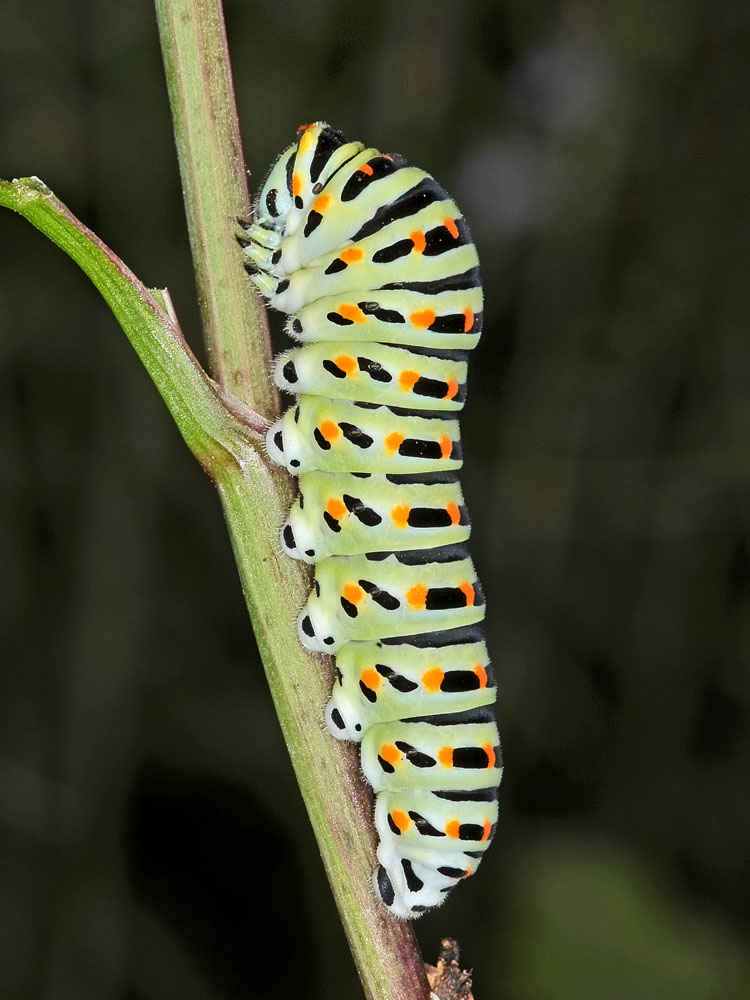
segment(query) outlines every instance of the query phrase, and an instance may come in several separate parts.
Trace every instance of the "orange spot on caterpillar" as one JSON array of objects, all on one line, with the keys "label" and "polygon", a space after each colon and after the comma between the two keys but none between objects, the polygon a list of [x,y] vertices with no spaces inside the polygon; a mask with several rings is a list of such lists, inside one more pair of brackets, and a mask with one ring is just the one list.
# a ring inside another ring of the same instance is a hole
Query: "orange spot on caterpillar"
[{"label": "orange spot on caterpillar", "polygon": [[370,690],[375,690],[380,687],[382,680],[380,675],[374,668],[368,668],[362,671],[361,678],[362,683]]},{"label": "orange spot on caterpillar", "polygon": [[358,366],[356,359],[348,355],[338,355],[334,360],[334,364],[349,376],[357,370]]},{"label": "orange spot on caterpillar", "polygon": [[471,331],[473,327],[475,318],[473,313],[471,309],[468,308],[463,311],[463,314],[465,319],[464,328],[464,332],[467,333]]},{"label": "orange spot on caterpillar", "polygon": [[455,220],[448,218],[443,219],[443,224],[453,238],[457,239],[459,235]]},{"label": "orange spot on caterpillar", "polygon": [[292,193],[295,197],[300,195],[302,189],[303,181],[301,175],[295,173],[292,177]]},{"label": "orange spot on caterpillar", "polygon": [[415,231],[410,234],[410,238],[413,244],[413,251],[417,253],[422,253],[426,247],[426,239],[424,233],[420,231]]},{"label": "orange spot on caterpillar", "polygon": [[453,747],[443,747],[437,751],[437,758],[444,767],[449,768],[453,766]]},{"label": "orange spot on caterpillar", "polygon": [[342,593],[345,599],[354,604],[361,602],[364,598],[364,591],[357,584],[346,584],[343,588]]},{"label": "orange spot on caterpillar", "polygon": [[395,454],[398,450],[399,447],[404,440],[404,436],[399,433],[394,431],[385,438],[384,440],[386,451],[389,455]]},{"label": "orange spot on caterpillar", "polygon": [[372,167],[366,163],[359,167],[359,171],[368,176],[372,176],[374,172]]},{"label": "orange spot on caterpillar", "polygon": [[350,304],[343,304],[339,307],[338,311],[342,318],[349,320],[356,323],[366,323],[367,320],[365,315],[358,306]]},{"label": "orange spot on caterpillar", "polygon": [[326,509],[329,515],[337,521],[342,519],[346,515],[347,509],[342,501],[337,498],[331,498],[327,504]]},{"label": "orange spot on caterpillar", "polygon": [[428,588],[423,584],[416,584],[406,592],[406,600],[410,607],[415,610],[423,610],[426,602]]},{"label": "orange spot on caterpillar", "polygon": [[348,264],[356,263],[362,260],[364,256],[363,251],[357,247],[350,247],[346,249],[339,255],[340,259]]},{"label": "orange spot on caterpillar", "polygon": [[310,131],[315,128],[315,123],[308,124],[302,125],[296,130],[298,134],[304,133]]},{"label": "orange spot on caterpillar", "polygon": [[314,143],[314,136],[311,131],[314,126],[308,126],[303,131],[299,140],[298,149],[300,153],[305,153],[311,148]]},{"label": "orange spot on caterpillar", "polygon": [[399,377],[399,385],[402,391],[411,391],[420,377],[418,373],[411,370],[403,370]]},{"label": "orange spot on caterpillar", "polygon": [[490,835],[491,829],[491,824],[487,819],[483,825],[483,833],[481,839],[482,843],[488,840]]},{"label": "orange spot on caterpillar", "polygon": [[487,755],[488,759],[487,768],[494,768],[496,763],[496,757],[494,749],[491,744],[483,745],[483,749]]},{"label": "orange spot on caterpillar", "polygon": [[458,507],[455,503],[450,503],[446,506],[446,510],[451,520],[451,524],[454,525],[458,524],[460,520],[460,511]]},{"label": "orange spot on caterpillar", "polygon": [[464,876],[461,877],[465,879],[469,877],[473,874],[473,869],[469,868],[467,868],[465,872]]},{"label": "orange spot on caterpillar", "polygon": [[446,434],[441,438],[440,443],[441,456],[444,460],[449,457],[452,451],[452,443],[450,439]]},{"label": "orange spot on caterpillar", "polygon": [[402,832],[406,831],[410,827],[411,821],[407,814],[399,810],[394,810],[390,815],[390,817],[395,826]]},{"label": "orange spot on caterpillar", "polygon": [[458,838],[460,825],[458,819],[455,819],[448,821],[445,827],[445,832],[447,836],[456,839]]},{"label": "orange spot on caterpillar", "polygon": [[412,325],[418,328],[427,328],[434,323],[436,316],[434,311],[429,309],[412,313],[409,318]]},{"label": "orange spot on caterpillar", "polygon": [[402,757],[400,752],[392,743],[381,746],[379,755],[388,763],[395,766],[401,763]]},{"label": "orange spot on caterpillar", "polygon": [[439,691],[444,677],[444,671],[438,667],[431,667],[423,674],[421,679],[424,687],[429,693],[435,693]]},{"label": "orange spot on caterpillar", "polygon": [[339,437],[340,433],[340,429],[336,423],[330,420],[325,420],[320,424],[319,429],[325,440],[332,441]]},{"label": "orange spot on caterpillar", "polygon": [[327,210],[331,201],[330,195],[324,194],[318,197],[313,204],[313,210],[321,214]]},{"label": "orange spot on caterpillar", "polygon": [[475,595],[474,587],[467,582],[459,584],[458,589],[466,596],[466,606],[470,607],[474,605]]},{"label": "orange spot on caterpillar", "polygon": [[486,688],[487,682],[487,673],[484,667],[478,664],[473,667],[474,674],[478,677],[480,684],[480,689]]},{"label": "orange spot on caterpillar", "polygon": [[456,395],[458,391],[458,384],[456,379],[452,378],[447,381],[447,389],[444,398],[449,400],[453,399]]},{"label": "orange spot on caterpillar", "polygon": [[396,527],[402,529],[406,529],[410,510],[409,505],[398,505],[391,510],[391,517]]}]

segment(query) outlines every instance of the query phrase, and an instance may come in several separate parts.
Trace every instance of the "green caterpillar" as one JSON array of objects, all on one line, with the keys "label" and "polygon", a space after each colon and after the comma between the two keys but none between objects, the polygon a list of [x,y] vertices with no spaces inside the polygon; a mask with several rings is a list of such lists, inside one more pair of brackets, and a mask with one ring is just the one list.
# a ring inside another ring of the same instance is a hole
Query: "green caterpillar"
[{"label": "green caterpillar", "polygon": [[282,530],[281,545],[290,556],[315,564],[314,588],[297,621],[300,640],[307,648],[335,653],[337,678],[326,713],[327,726],[336,738],[361,741],[362,769],[376,792],[375,823],[380,839],[374,885],[380,899],[397,917],[412,918],[441,903],[455,884],[474,872],[495,832],[502,765],[494,708],[496,684],[483,635],[484,597],[465,544],[471,528],[457,474],[462,458],[457,414],[465,402],[467,353],[478,341],[482,323],[482,295],[476,249],[457,206],[431,176],[402,159],[350,141],[323,122],[301,127],[298,140],[276,162],[256,201],[254,223],[243,223],[242,245],[251,279],[274,307],[289,314],[288,333],[304,345],[277,357],[275,383],[298,398],[267,434],[268,454],[299,478],[299,495]]}]

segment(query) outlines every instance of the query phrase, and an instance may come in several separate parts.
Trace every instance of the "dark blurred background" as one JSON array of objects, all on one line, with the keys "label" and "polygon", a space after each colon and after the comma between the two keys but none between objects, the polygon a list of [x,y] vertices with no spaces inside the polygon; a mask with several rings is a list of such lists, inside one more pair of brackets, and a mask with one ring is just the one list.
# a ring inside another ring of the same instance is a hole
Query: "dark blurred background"
[{"label": "dark blurred background", "polygon": [[[465,488],[474,517],[474,551],[490,604],[489,637],[501,684],[501,724],[507,762],[499,835],[479,875],[417,927],[425,955],[434,959],[442,934],[457,936],[480,1000],[735,1000],[749,997],[750,799],[748,792],[750,684],[750,397],[748,157],[750,153],[750,9],[745,1],[627,0],[605,4],[559,0],[266,3],[232,0],[226,11],[246,156],[256,184],[301,123],[318,118],[432,171],[459,201],[480,248],[487,301],[485,336],[472,361],[470,399],[464,415]],[[9,1000],[238,1000],[249,997],[351,998],[361,995],[264,683],[218,502],[110,313],[75,266],[24,221],[0,214],[0,556],[3,566],[0,783],[0,995]],[[201,348],[178,173],[151,4],[6,0],[0,11],[0,176],[38,175],[149,284],[169,287],[190,341]]]}]

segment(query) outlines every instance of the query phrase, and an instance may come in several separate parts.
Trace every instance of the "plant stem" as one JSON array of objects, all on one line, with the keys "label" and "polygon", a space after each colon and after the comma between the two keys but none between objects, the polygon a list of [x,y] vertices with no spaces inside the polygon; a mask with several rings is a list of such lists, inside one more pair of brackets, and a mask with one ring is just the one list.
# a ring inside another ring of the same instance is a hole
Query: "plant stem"
[{"label": "plant stem", "polygon": [[[357,749],[334,741],[319,725],[332,681],[330,662],[306,652],[298,642],[293,619],[309,593],[309,576],[301,566],[279,553],[278,534],[289,505],[289,481],[282,471],[265,464],[250,478],[241,467],[225,468],[217,479],[242,584],[279,718],[352,952],[368,998],[384,1000],[422,1000],[429,995],[423,965],[411,926],[392,917],[376,899],[369,883],[376,859],[371,792],[362,779]],[[257,304],[243,270],[233,236],[235,215],[247,211],[247,197],[220,0],[155,0],[181,167],[191,242],[211,357],[220,383],[264,414],[272,412],[272,398],[263,386],[271,360],[267,332],[256,311],[233,300],[240,297]]]},{"label": "plant stem", "polygon": [[169,93],[200,307],[211,368],[215,378],[231,393],[269,419],[279,411],[276,389],[266,375],[270,351],[266,314],[243,269],[241,253],[235,239],[236,218],[249,216],[249,199],[221,4],[215,0],[157,0],[156,5],[166,77]]}]

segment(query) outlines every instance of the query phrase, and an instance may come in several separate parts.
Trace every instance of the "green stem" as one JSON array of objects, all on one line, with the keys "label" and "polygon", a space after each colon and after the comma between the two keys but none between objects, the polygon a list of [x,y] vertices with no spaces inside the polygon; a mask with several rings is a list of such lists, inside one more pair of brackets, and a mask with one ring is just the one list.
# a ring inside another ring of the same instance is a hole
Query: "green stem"
[{"label": "green stem", "polygon": [[[329,663],[306,652],[298,642],[294,620],[309,591],[309,576],[298,563],[279,555],[278,535],[289,506],[288,478],[274,467],[263,482],[249,480],[236,469],[217,480],[245,595],[280,722],[352,952],[367,996],[373,1000],[423,1000],[429,993],[420,953],[411,926],[392,917],[376,899],[371,884],[376,845],[372,821],[372,795],[362,778],[357,749],[333,740],[320,725],[333,678]],[[239,156],[240,144],[220,0],[155,0],[199,288],[220,293],[246,279],[233,239],[234,217],[246,207],[238,204],[245,176]],[[265,327],[254,321],[237,326],[238,314],[205,304],[204,315],[211,318],[206,333],[213,359],[218,361],[217,378],[236,394],[240,386],[253,391],[241,398],[256,402],[272,359]],[[243,337],[244,349],[235,340]]]},{"label": "green stem", "polygon": [[200,307],[211,368],[217,380],[232,394],[269,419],[279,410],[276,389],[266,376],[270,347],[265,312],[243,269],[240,251],[235,239],[237,217],[249,216],[249,200],[221,4],[212,0],[190,0],[177,3],[157,0],[156,5],[166,77],[169,93]]}]

